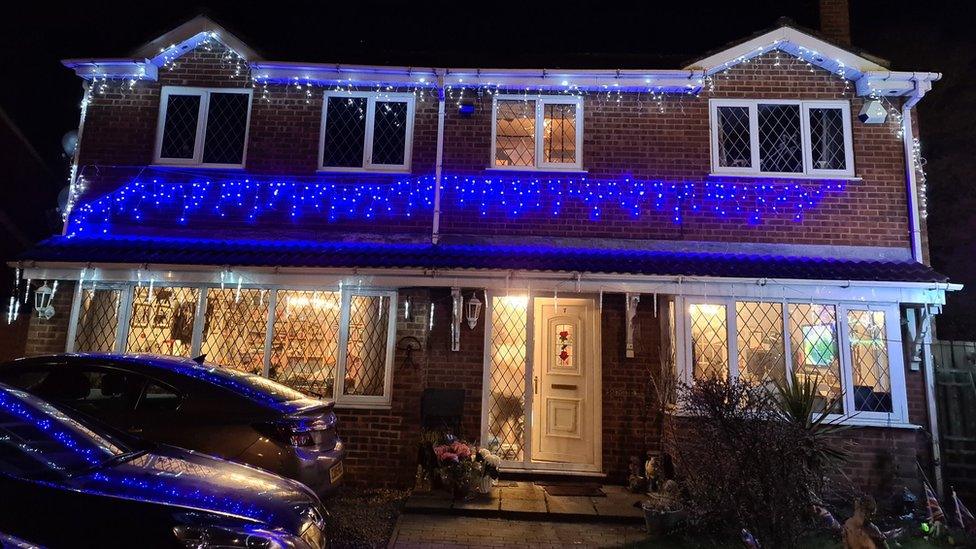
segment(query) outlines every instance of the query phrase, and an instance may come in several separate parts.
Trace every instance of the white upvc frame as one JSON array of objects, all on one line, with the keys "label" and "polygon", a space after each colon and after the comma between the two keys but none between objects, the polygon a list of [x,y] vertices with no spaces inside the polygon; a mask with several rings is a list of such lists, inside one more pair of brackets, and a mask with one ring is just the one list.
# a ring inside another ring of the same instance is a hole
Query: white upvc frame
[{"label": "white upvc frame", "polygon": [[[253,88],[211,88],[176,86],[163,86],[161,91],[153,158],[153,163],[157,165],[194,166],[222,169],[236,169],[243,168],[246,164],[249,139],[250,119],[253,101]],[[205,146],[206,130],[209,115],[210,93],[229,93],[248,95],[242,158],[240,164],[203,163],[203,154]],[[201,97],[197,113],[193,156],[189,158],[161,158],[161,151],[165,128],[165,123],[168,106],[168,100],[171,95],[192,96]]]},{"label": "white upvc frame", "polygon": [[[501,94],[493,96],[492,104],[490,169],[496,170],[519,171],[582,171],[584,119],[583,112],[583,98],[579,96],[539,95],[529,97],[521,95]],[[497,166],[497,129],[498,101],[514,101],[533,102],[535,118],[534,153],[534,166]],[[576,132],[575,136],[576,158],[574,163],[544,162],[544,107],[549,104],[561,104],[576,105]]]},{"label": "white upvc frame", "polygon": [[[853,141],[849,100],[821,100],[811,101],[793,100],[739,99],[709,99],[711,173],[715,175],[749,175],[785,178],[833,177],[854,178],[854,166]],[[795,105],[799,109],[803,168],[802,172],[777,172],[761,171],[758,114],[758,105]],[[842,114],[845,166],[843,170],[818,169],[813,166],[811,136],[809,117],[810,109],[839,109]],[[743,107],[749,110],[750,164],[749,168],[721,166],[719,154],[719,122],[718,111],[719,107]]]},{"label": "white upvc frame", "polygon": [[[263,376],[268,377],[274,326],[274,317],[279,291],[319,291],[340,293],[340,325],[338,346],[339,354],[336,367],[333,399],[339,408],[388,409],[391,404],[395,352],[398,294],[396,290],[364,288],[352,289],[332,286],[280,285],[263,285],[243,284],[242,289],[268,290],[268,313],[266,321],[266,331]],[[383,395],[343,395],[351,297],[356,296],[381,296],[388,299],[388,318]],[[134,306],[134,293],[137,283],[108,283],[98,282],[95,288],[101,290],[117,290],[121,292],[118,310],[118,324],[113,352],[126,353],[132,311]],[[201,353],[203,324],[210,290],[220,288],[220,284],[183,283],[177,280],[168,280],[156,283],[156,287],[174,287],[195,289],[199,292],[193,329],[190,356],[197,356]],[[83,289],[79,284],[74,293],[65,348],[65,352],[74,352],[83,292],[93,288],[87,283]]]},{"label": "white upvc frame", "polygon": [[[838,360],[840,367],[843,412],[839,414],[828,414],[828,422],[868,426],[899,426],[908,425],[907,396],[900,330],[900,313],[898,305],[889,303],[843,302],[785,299],[764,299],[752,297],[714,296],[675,296],[675,311],[678,316],[675,320],[678,368],[678,377],[685,384],[693,384],[692,343],[690,313],[690,306],[696,304],[722,305],[726,307],[726,318],[728,365],[729,375],[734,380],[738,375],[738,350],[736,302],[756,302],[777,303],[782,305],[782,324],[787,382],[791,380],[790,373],[793,369],[793,360],[789,305],[806,304],[833,306],[835,311],[835,329],[837,334]],[[854,410],[853,370],[847,314],[851,310],[880,311],[885,313],[885,323],[889,382],[891,390],[892,413],[860,411]]]},{"label": "white upvc frame", "polygon": [[[411,169],[416,97],[411,93],[396,93],[361,91],[343,91],[329,90],[324,92],[322,106],[317,166],[319,172],[368,172],[409,173]],[[358,98],[367,100],[367,110],[365,116],[365,132],[361,166],[355,167],[324,166],[324,150],[327,124],[328,106],[330,98]],[[375,108],[377,103],[406,103],[407,107],[405,137],[404,162],[400,164],[377,164],[372,162],[375,118]]]}]

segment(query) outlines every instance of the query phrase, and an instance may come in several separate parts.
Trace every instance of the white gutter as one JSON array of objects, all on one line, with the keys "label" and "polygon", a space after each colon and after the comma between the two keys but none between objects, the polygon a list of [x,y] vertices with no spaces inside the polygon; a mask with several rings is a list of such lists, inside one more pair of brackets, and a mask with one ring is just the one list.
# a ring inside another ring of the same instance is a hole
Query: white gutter
[{"label": "white gutter", "polygon": [[437,244],[439,240],[439,231],[441,208],[441,191],[444,137],[445,117],[445,103],[446,101],[443,84],[443,78],[438,78],[438,117],[436,147],[435,174],[434,207],[432,225],[432,243]]}]

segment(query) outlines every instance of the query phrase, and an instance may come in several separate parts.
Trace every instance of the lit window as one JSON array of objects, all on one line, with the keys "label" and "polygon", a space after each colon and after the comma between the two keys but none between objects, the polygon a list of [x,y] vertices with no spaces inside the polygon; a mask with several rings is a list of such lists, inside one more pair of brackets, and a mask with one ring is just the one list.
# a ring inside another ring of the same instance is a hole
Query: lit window
[{"label": "lit window", "polygon": [[885,316],[884,311],[852,310],[847,312],[852,370],[854,410],[858,412],[879,412],[888,413],[893,412]]},{"label": "lit window", "polygon": [[115,352],[119,325],[119,311],[122,293],[119,289],[84,289],[82,293],[73,349],[77,352]]},{"label": "lit window", "polygon": [[498,96],[494,102],[493,147],[493,167],[511,169],[581,169],[582,132],[580,126],[582,103],[581,98],[556,96],[528,99],[515,96]]},{"label": "lit window", "polygon": [[798,381],[812,383],[821,399],[820,410],[830,402],[835,402],[832,411],[843,412],[840,396],[842,392],[840,359],[838,351],[837,324],[836,311],[834,305],[810,304],[789,304],[789,315],[793,368]]},{"label": "lit window", "polygon": [[151,291],[146,285],[134,288],[132,306],[126,348],[126,353],[142,353],[190,357],[199,289],[184,287],[162,287],[155,284]]},{"label": "lit window", "polygon": [[781,303],[749,302],[736,302],[736,320],[738,367],[739,379],[753,383],[762,384],[767,382],[786,383],[786,359],[784,349],[783,320],[783,309]]},{"label": "lit window", "polygon": [[277,292],[269,377],[274,380],[305,393],[329,398],[333,398],[339,354],[341,303],[339,292],[281,290]]},{"label": "lit window", "polygon": [[210,288],[207,292],[207,305],[201,342],[201,354],[205,355],[208,362],[254,374],[263,375],[266,333],[269,308],[268,290],[250,289],[228,289]]},{"label": "lit window", "polygon": [[729,374],[728,347],[727,310],[726,305],[706,304],[691,304],[689,308],[691,327],[691,358],[692,370],[694,379],[699,380],[712,378],[719,379],[726,379]]},{"label": "lit window", "polygon": [[489,439],[485,443],[505,460],[518,461],[523,459],[524,424],[525,420],[525,384],[527,352],[527,296],[502,296],[492,298],[489,350],[490,370],[488,405],[488,429]]},{"label": "lit window", "polygon": [[712,136],[712,171],[717,174],[763,174],[789,176],[853,176],[853,155],[849,103],[845,101],[767,101],[745,100],[711,100]]},{"label": "lit window", "polygon": [[319,167],[324,170],[380,170],[405,171],[410,169],[415,98],[412,94],[363,92],[326,92],[324,98]]},{"label": "lit window", "polygon": [[162,90],[154,161],[159,164],[200,165],[219,167],[241,167],[244,163],[252,91],[248,89],[222,88],[209,89],[166,86]]}]

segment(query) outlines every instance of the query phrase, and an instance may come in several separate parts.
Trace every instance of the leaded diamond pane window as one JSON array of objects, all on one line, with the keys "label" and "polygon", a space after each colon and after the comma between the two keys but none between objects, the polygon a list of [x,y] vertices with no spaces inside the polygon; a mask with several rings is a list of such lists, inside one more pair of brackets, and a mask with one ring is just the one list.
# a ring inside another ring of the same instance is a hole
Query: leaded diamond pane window
[{"label": "leaded diamond pane window", "polygon": [[250,95],[240,93],[222,93],[212,92],[209,96],[208,112],[205,141],[203,153],[203,163],[210,164],[224,164],[237,165],[243,162],[244,149],[247,126],[247,118]]},{"label": "leaded diamond pane window", "polygon": [[766,172],[789,173],[803,173],[803,159],[801,129],[800,106],[796,104],[759,104],[757,108],[758,112],[758,124],[761,171]]},{"label": "leaded diamond pane window", "polygon": [[364,97],[338,97],[326,97],[326,113],[323,150],[323,167],[362,167],[364,160],[364,146],[366,141],[367,111],[368,99]]},{"label": "leaded diamond pane window", "polygon": [[525,381],[527,362],[527,298],[523,296],[492,297],[491,320],[491,335],[489,344],[490,370],[488,409],[488,430],[489,440],[485,442],[504,460],[517,461],[523,460],[525,416]]},{"label": "leaded diamond pane window", "polygon": [[556,103],[544,105],[544,130],[543,149],[545,163],[574,164],[577,160],[576,141],[577,123],[576,119],[577,113],[575,104],[567,104]]},{"label": "leaded diamond pane window", "polygon": [[723,167],[745,168],[752,167],[749,107],[745,106],[721,106],[717,108],[718,118],[718,149],[719,165]]},{"label": "leaded diamond pane window", "polygon": [[819,409],[823,410],[832,403],[829,411],[842,412],[841,396],[842,392],[840,365],[838,347],[836,311],[834,305],[814,304],[788,304],[792,358],[792,365],[797,380],[801,382],[809,381],[814,387],[820,399]]},{"label": "leaded diamond pane window", "polygon": [[74,350],[78,352],[114,352],[119,324],[119,310],[122,294],[121,290],[113,289],[83,289],[74,345]]},{"label": "leaded diamond pane window", "polygon": [[378,101],[375,104],[374,123],[372,141],[372,164],[383,165],[403,165],[405,161],[407,130],[408,105],[406,102]]},{"label": "leaded diamond pane window", "polygon": [[889,413],[893,412],[885,313],[880,311],[856,310],[848,310],[847,317],[849,333],[853,387],[854,407],[856,412],[878,412]]},{"label": "leaded diamond pane window", "polygon": [[383,396],[384,392],[385,373],[387,361],[387,348],[390,314],[390,297],[385,295],[351,295],[350,299],[349,312],[349,326],[345,362],[345,373],[343,385],[343,395]]},{"label": "leaded diamond pane window", "polygon": [[497,104],[496,121],[495,165],[506,167],[520,166],[525,167],[535,167],[535,133],[536,117],[535,112],[536,106],[535,101],[527,100],[498,100]]},{"label": "leaded diamond pane window", "polygon": [[199,95],[182,95],[172,94],[167,97],[161,147],[159,156],[163,158],[176,159],[193,159],[195,154],[195,147],[198,118],[203,97]]},{"label": "leaded diamond pane window", "polygon": [[846,158],[843,116],[843,110],[835,108],[809,108],[809,118],[812,164],[812,168],[818,170],[846,170]]},{"label": "leaded diamond pane window", "polygon": [[738,376],[744,381],[756,384],[775,383],[786,384],[786,360],[784,348],[783,309],[782,303],[748,302],[736,302],[736,335],[738,359]]},{"label": "leaded diamond pane window", "polygon": [[228,289],[210,288],[207,293],[207,305],[204,320],[200,352],[206,355],[208,362],[250,373],[263,374],[267,323],[269,311],[269,296],[267,290],[255,289]]},{"label": "leaded diamond pane window", "polygon": [[199,293],[197,288],[155,286],[151,289],[144,285],[134,288],[133,295],[132,310],[126,347],[126,353],[142,353],[177,356],[190,356],[192,337]]},{"label": "leaded diamond pane window", "polygon": [[277,293],[269,374],[270,378],[302,392],[323,397],[333,397],[334,386],[339,355],[340,321],[341,301],[339,292],[282,290]]},{"label": "leaded diamond pane window", "polygon": [[709,379],[727,379],[729,372],[727,310],[725,305],[709,304],[691,304],[689,308],[691,332],[691,354],[693,374],[694,379],[700,380]]}]

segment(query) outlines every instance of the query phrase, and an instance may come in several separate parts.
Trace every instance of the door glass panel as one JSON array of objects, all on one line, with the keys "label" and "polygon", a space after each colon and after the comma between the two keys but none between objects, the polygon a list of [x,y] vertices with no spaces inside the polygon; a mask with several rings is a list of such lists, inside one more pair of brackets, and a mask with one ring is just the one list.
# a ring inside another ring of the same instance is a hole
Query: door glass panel
[{"label": "door glass panel", "polygon": [[524,296],[506,296],[492,298],[490,352],[490,380],[488,410],[488,439],[485,444],[505,460],[519,461],[523,459],[523,450],[525,414],[525,387],[527,340],[527,310],[528,298]]},{"label": "door glass panel", "polygon": [[350,299],[349,328],[345,362],[345,375],[343,387],[343,394],[350,395],[382,396],[384,392],[390,312],[390,296],[352,295]]},{"label": "door glass panel", "polygon": [[126,349],[126,353],[143,353],[189,357],[199,289],[193,288],[155,286],[151,293],[146,285],[134,288],[132,310]]},{"label": "door glass panel", "polygon": [[691,329],[692,349],[692,362],[694,379],[702,380],[707,379],[727,379],[729,371],[728,343],[726,305],[713,304],[691,304],[689,308]]},{"label": "door glass panel", "polygon": [[82,295],[81,306],[78,318],[74,349],[78,352],[114,352],[119,320],[118,316],[119,306],[121,299],[121,291],[113,289],[84,289]]},{"label": "door glass panel", "polygon": [[888,346],[886,332],[885,315],[883,311],[851,310],[847,314],[849,331],[855,411],[892,413],[892,406]]},{"label": "door glass panel", "polygon": [[201,346],[201,353],[206,355],[207,361],[249,373],[263,374],[267,318],[269,311],[269,298],[267,290],[251,289],[225,289],[213,288],[208,290],[207,303]]},{"label": "door glass panel", "polygon": [[793,366],[798,381],[802,383],[808,380],[813,383],[820,398],[819,410],[823,410],[825,405],[833,399],[837,399],[830,411],[840,413],[842,409],[841,397],[841,384],[836,325],[836,312],[834,306],[818,304],[789,304],[789,313],[791,345],[793,357]]},{"label": "door glass panel", "polygon": [[750,302],[736,302],[737,349],[738,355],[738,376],[744,381],[756,384],[774,383],[785,384],[786,380],[782,304],[778,303]]},{"label": "door glass panel", "polygon": [[270,378],[302,392],[324,397],[333,397],[336,367],[338,361],[340,308],[340,293],[327,291],[283,291],[278,291],[275,312],[270,370]]},{"label": "door glass panel", "polygon": [[575,352],[574,348],[575,332],[575,326],[571,324],[557,324],[554,335],[555,341],[554,349],[556,354],[555,363],[558,368],[567,368],[572,369],[574,365],[574,358]]}]

